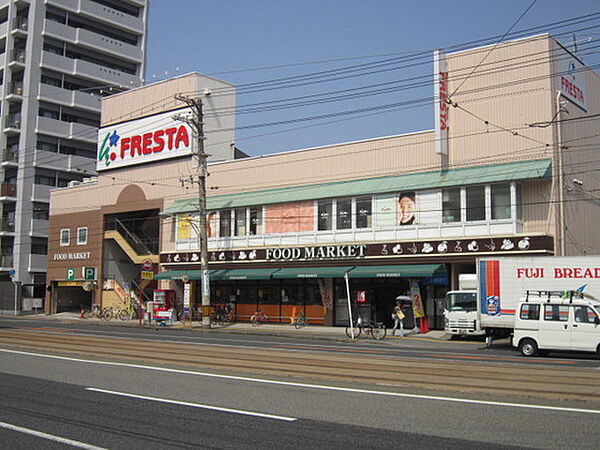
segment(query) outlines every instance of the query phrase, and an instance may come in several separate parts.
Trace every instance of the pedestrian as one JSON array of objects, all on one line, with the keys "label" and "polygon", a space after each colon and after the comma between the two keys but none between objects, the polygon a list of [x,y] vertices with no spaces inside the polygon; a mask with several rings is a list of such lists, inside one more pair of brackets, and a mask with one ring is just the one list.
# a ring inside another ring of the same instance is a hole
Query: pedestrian
[{"label": "pedestrian", "polygon": [[391,331],[391,336],[395,335],[396,328],[399,329],[399,333],[401,337],[404,337],[404,331],[403,320],[405,316],[403,310],[403,306],[400,300],[397,300],[392,315],[394,321],[394,325]]}]

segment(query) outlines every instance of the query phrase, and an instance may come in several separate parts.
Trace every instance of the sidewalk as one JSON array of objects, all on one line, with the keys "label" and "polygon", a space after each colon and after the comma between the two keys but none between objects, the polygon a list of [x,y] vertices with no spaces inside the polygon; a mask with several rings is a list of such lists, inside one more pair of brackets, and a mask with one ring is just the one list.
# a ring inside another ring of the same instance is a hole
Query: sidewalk
[{"label": "sidewalk", "polygon": [[[191,327],[189,323],[173,322],[165,326],[160,326],[154,321],[151,325],[144,321],[143,327],[147,328],[168,330],[169,329],[192,329],[205,332],[220,332],[265,335],[264,334],[290,337],[292,336],[308,338],[331,339],[347,339],[344,326],[332,327],[317,325],[311,325],[298,329],[288,324],[274,324],[266,323],[259,326],[254,326],[247,322],[234,323],[221,326],[213,327],[209,330],[204,330],[200,322],[192,322]],[[107,321],[100,319],[81,319],[78,312],[65,312],[52,315],[45,315],[41,314],[35,315],[17,316],[21,319],[53,320],[71,323],[85,323],[109,326],[138,327],[138,320],[114,320]],[[385,340],[399,341],[405,339],[413,339],[417,338],[443,341],[450,340],[443,330],[432,330],[423,334],[406,331],[404,337],[390,335],[388,330]],[[359,340],[376,341],[363,333]]]}]

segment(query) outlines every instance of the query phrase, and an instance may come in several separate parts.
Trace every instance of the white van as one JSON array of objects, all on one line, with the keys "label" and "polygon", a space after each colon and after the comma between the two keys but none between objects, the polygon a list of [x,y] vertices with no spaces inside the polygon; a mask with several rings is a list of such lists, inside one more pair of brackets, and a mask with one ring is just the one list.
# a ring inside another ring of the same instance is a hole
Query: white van
[{"label": "white van", "polygon": [[515,312],[515,325],[512,343],[525,356],[531,356],[547,354],[551,350],[558,350],[595,352],[600,356],[600,302],[584,298],[581,293],[574,291],[565,292],[547,291],[528,291],[526,297],[521,299]]}]

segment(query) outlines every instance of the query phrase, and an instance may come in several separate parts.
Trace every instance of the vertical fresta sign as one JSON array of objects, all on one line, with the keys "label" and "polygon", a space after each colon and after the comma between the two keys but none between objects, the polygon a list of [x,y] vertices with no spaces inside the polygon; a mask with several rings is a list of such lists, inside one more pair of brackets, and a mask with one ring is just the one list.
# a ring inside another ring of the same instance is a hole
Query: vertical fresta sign
[{"label": "vertical fresta sign", "polygon": [[434,92],[435,114],[435,150],[437,154],[444,155],[448,155],[448,113],[449,111],[447,102],[448,94],[448,75],[445,55],[439,50],[434,50]]},{"label": "vertical fresta sign", "polygon": [[98,141],[97,171],[105,170],[135,165],[188,155],[192,154],[194,141],[192,132],[188,124],[174,119],[173,115],[185,115],[191,111],[188,107],[174,111],[166,112],[104,127],[99,130]]},{"label": "vertical fresta sign", "polygon": [[558,78],[558,85],[561,95],[582,109],[587,112],[587,87],[586,78],[588,69],[579,59],[566,50],[557,51],[556,67]]}]

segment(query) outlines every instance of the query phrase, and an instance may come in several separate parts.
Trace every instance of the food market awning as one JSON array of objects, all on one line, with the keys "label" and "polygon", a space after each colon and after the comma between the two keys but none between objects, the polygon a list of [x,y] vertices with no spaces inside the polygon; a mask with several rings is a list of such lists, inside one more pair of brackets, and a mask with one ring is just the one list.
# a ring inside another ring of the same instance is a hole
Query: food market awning
[{"label": "food market awning", "polygon": [[431,277],[445,274],[445,266],[440,264],[429,264],[427,265],[401,265],[379,266],[358,266],[356,267],[348,273],[349,278],[393,278],[426,277]]},{"label": "food market awning", "polygon": [[185,270],[173,270],[171,271],[164,271],[160,273],[154,275],[154,279],[179,280],[189,279],[190,280],[201,280],[201,271],[197,270],[191,270],[187,271]]},{"label": "food market awning", "polygon": [[279,268],[253,269],[223,269],[214,271],[210,275],[210,280],[257,280],[270,279],[272,278],[272,274],[280,270]]},{"label": "food market awning", "polygon": [[345,273],[353,269],[353,266],[345,266],[343,267],[317,267],[295,268],[282,268],[273,274],[273,278],[277,279],[290,278],[338,278],[343,277]]}]

